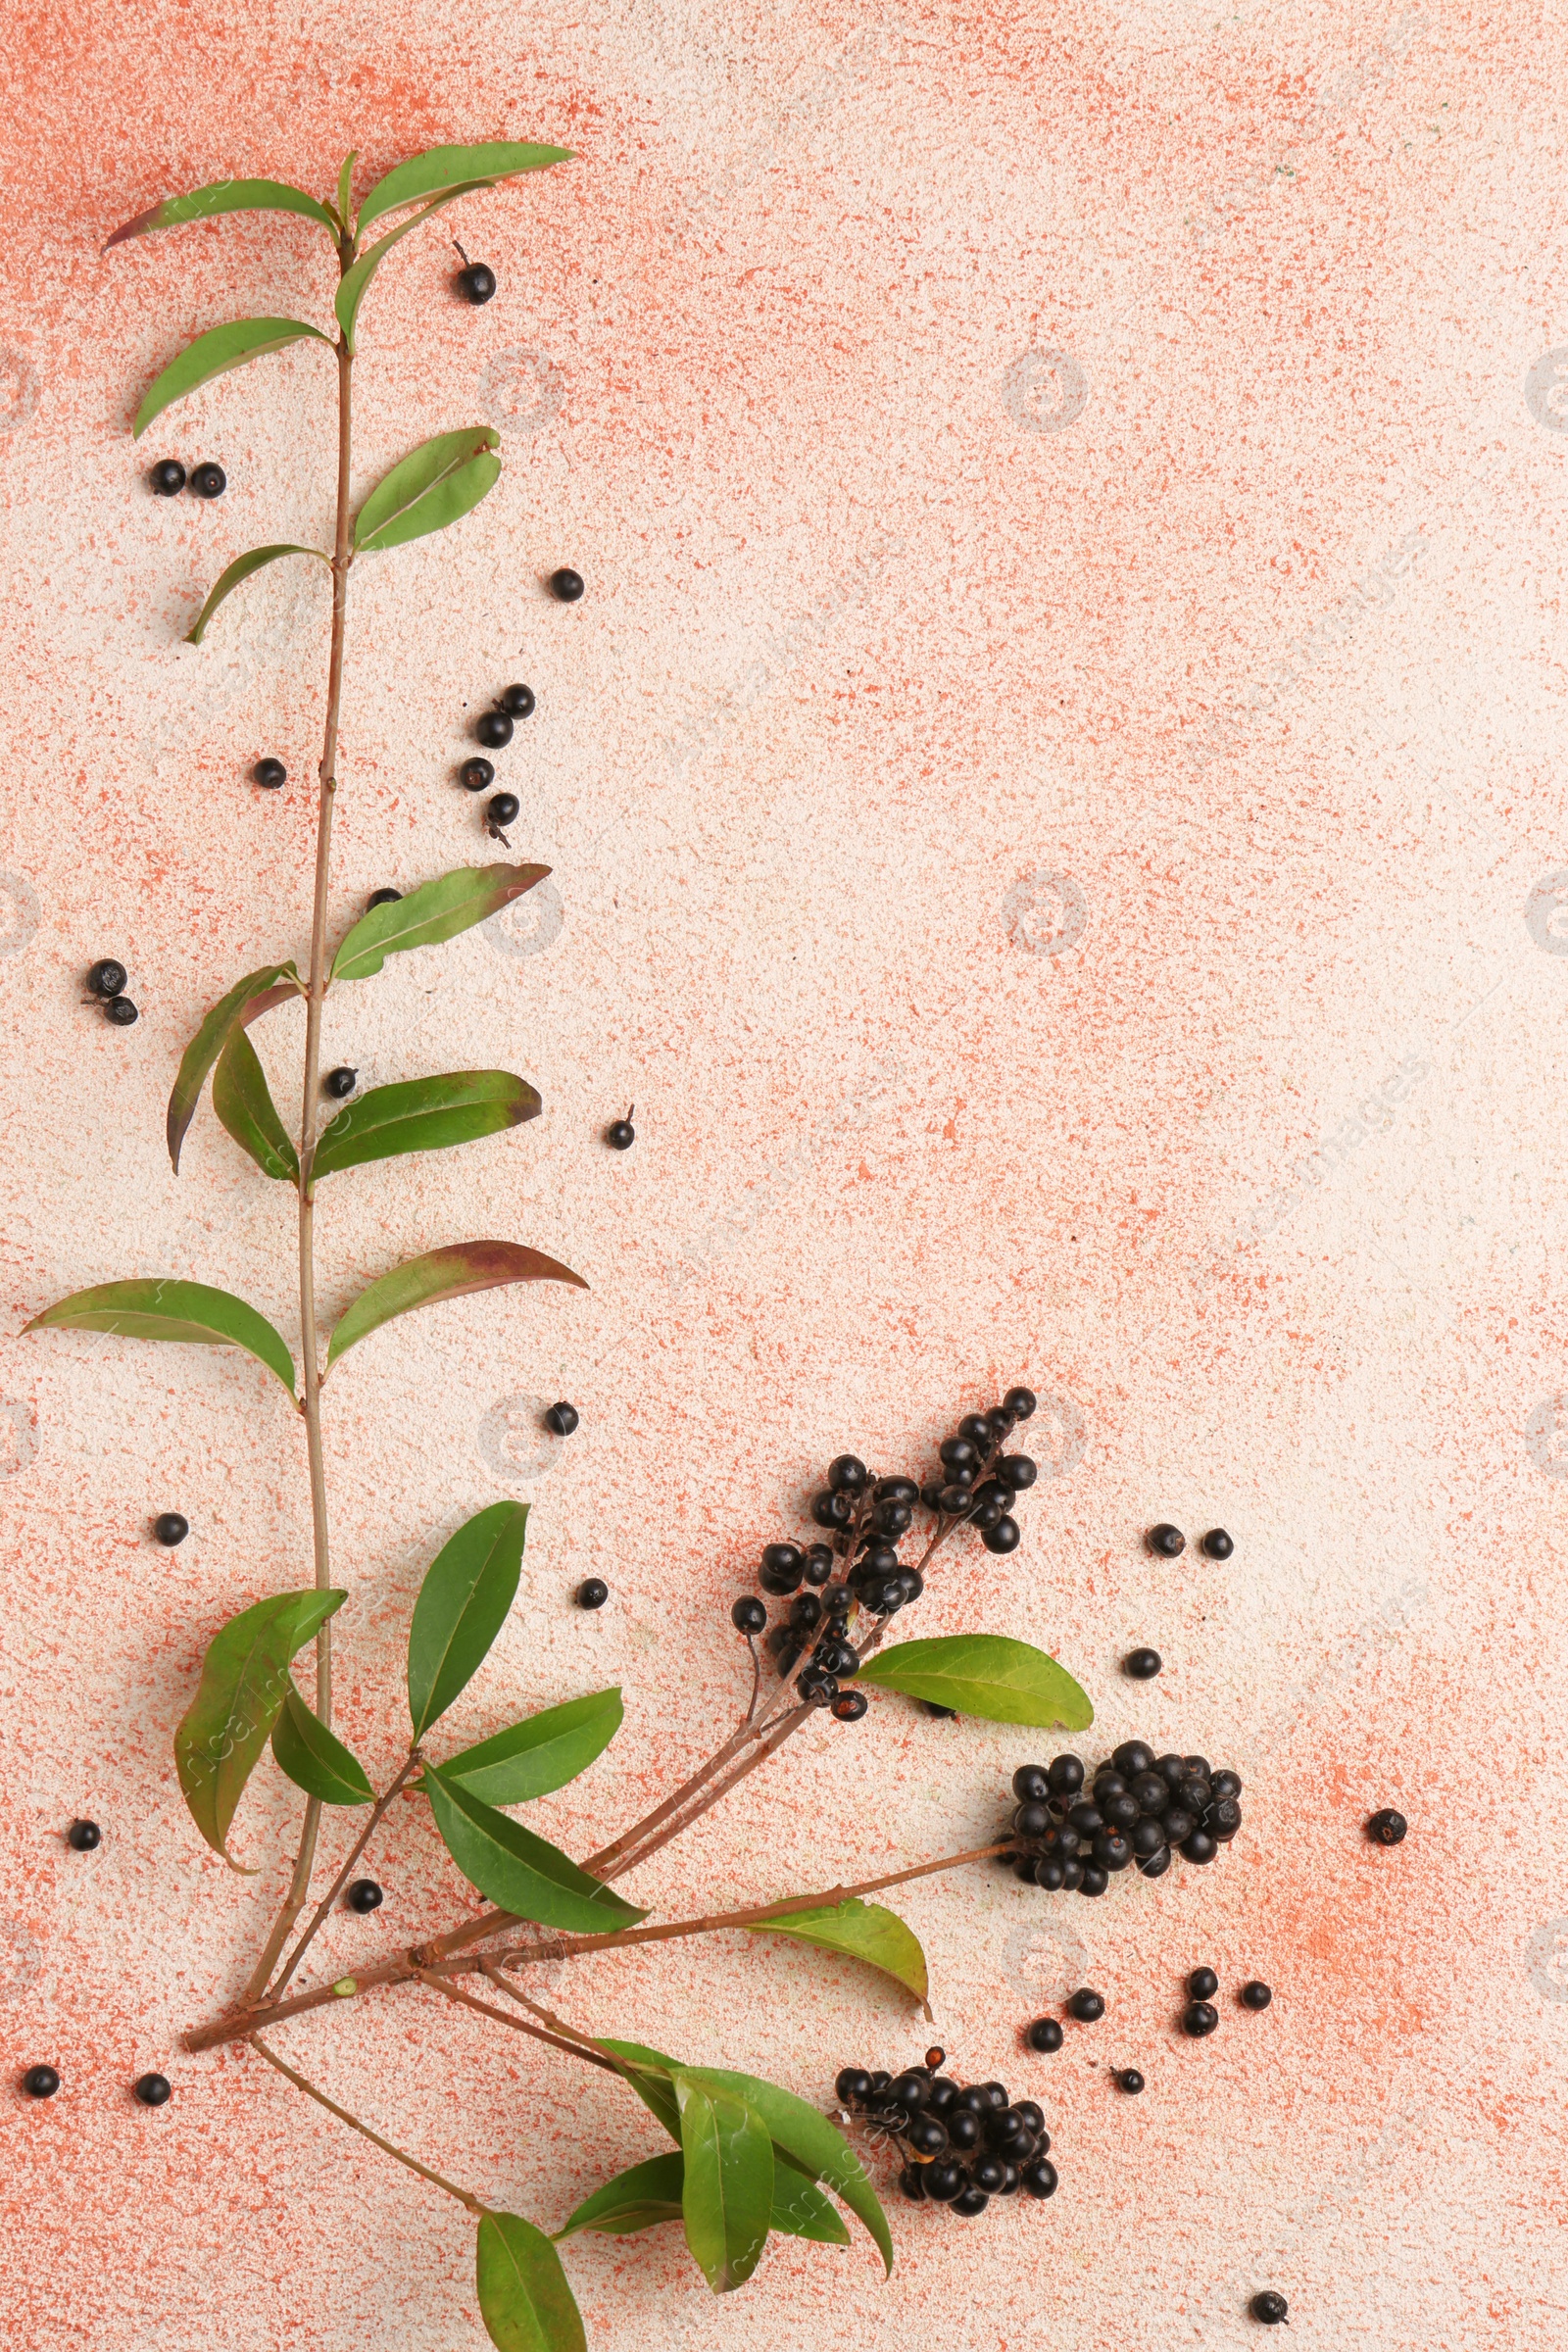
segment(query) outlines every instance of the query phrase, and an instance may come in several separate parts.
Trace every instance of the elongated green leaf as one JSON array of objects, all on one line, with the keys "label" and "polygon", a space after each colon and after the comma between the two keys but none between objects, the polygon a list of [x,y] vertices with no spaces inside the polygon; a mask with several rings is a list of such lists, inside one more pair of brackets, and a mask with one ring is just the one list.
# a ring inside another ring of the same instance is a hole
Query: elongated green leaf
[{"label": "elongated green leaf", "polygon": [[541,864],[496,864],[457,869],[416,887],[399,901],[372,908],[354,925],[337,950],[330,974],[334,981],[364,979],[381,971],[386,956],[442,943],[483,921],[549,876],[551,869]]},{"label": "elongated green leaf", "polygon": [[276,210],[294,213],[318,221],[336,239],[338,225],[328,208],[297,187],[268,179],[240,179],[214,183],[164,201],[124,223],[109,237],[104,252],[133,237],[215,216],[248,210]]},{"label": "elongated green leaf", "polygon": [[587,2352],[583,2324],[554,2243],[531,2224],[514,2214],[490,2211],[479,2221],[476,2253],[476,2290],[482,2319],[497,2352]]},{"label": "elongated green leaf", "polygon": [[489,1900],[515,1917],[578,1933],[610,1932],[641,1921],[647,1913],[628,1904],[554,1846],[472,1795],[461,1783],[447,1781],[439,1769],[426,1765],[422,1781],[436,1826],[459,1869]]},{"label": "elongated green leaf", "polygon": [[419,445],[385,475],[358,514],[354,533],[355,548],[361,553],[381,552],[443,528],[470,511],[495,483],[502,466],[492,454],[499,445],[499,434],[489,425],[475,425],[438,435]]},{"label": "elongated green leaf", "polygon": [[466,186],[457,188],[433,202],[384,236],[356,262],[340,280],[334,307],[349,354],[355,354],[358,314],[372,277],[389,251],[406,235],[467,190]]},{"label": "elongated green leaf", "polygon": [[213,1104],[220,1124],[270,1178],[297,1183],[299,1168],[296,1152],[272,1102],[264,1070],[243,1027],[235,1024],[218,1061],[213,1083]]},{"label": "elongated green leaf", "polygon": [[460,1694],[486,1656],[512,1605],[519,1579],[528,1513],[528,1505],[508,1499],[485,1508],[463,1524],[441,1549],[423,1578],[410,1627],[407,1677],[413,1738],[417,1742]]},{"label": "elongated green leaf", "polygon": [[773,2206],[770,2228],[778,2232],[821,2243],[849,2245],[850,2233],[838,2211],[816,2185],[784,2155],[775,2142]]},{"label": "elongated green leaf", "polygon": [[547,145],[497,141],[469,145],[440,146],[424,152],[398,166],[371,188],[361,207],[358,224],[362,231],[376,218],[407,205],[483,185],[570,159],[573,151]]},{"label": "elongated green leaf", "polygon": [[1093,1723],[1093,1707],[1086,1693],[1056,1661],[1032,1645],[1008,1637],[966,1635],[906,1642],[870,1657],[861,1667],[857,1683],[905,1692],[952,1708],[963,1716],[1048,1728],[1057,1724],[1076,1732]]},{"label": "elongated green leaf", "polygon": [[542,1711],[445,1760],[441,1768],[448,1781],[457,1781],[484,1802],[502,1806],[527,1801],[564,1787],[580,1775],[609,1744],[623,1721],[623,1707],[619,1688],[608,1689]]},{"label": "elongated green leaf", "polygon": [[332,1805],[353,1805],[373,1802],[374,1790],[358,1760],[302,1699],[290,1677],[271,1737],[273,1757],[286,1776],[309,1793]]},{"label": "elongated green leaf", "polygon": [[500,1241],[484,1240],[449,1246],[394,1268],[366,1289],[334,1327],[328,1348],[327,1369],[360,1340],[392,1319],[419,1307],[497,1287],[528,1282],[555,1281],[587,1290],[586,1282],[560,1263],[526,1247]]},{"label": "elongated green leaf", "polygon": [[238,320],[201,334],[157,376],[142,399],[131,429],[136,439],[172,404],[219,375],[305,338],[318,339],[331,348],[331,340],[313,325],[286,318],[264,317]]},{"label": "elongated green leaf", "polygon": [[721,2069],[688,2069],[699,2079],[738,2092],[761,2119],[777,2147],[810,2179],[825,2183],[857,2215],[878,2245],[888,2274],[893,2268],[892,2242],[885,2216],[862,2164],[834,2127],[812,2107],[782,2087],[750,2076]]},{"label": "elongated green leaf", "polygon": [[236,1027],[246,1025],[265,1010],[301,993],[293,960],[270,965],[246,975],[207,1013],[184,1054],[169,1102],[167,1121],[168,1147],[173,1168],[177,1174],[181,1148],[209,1071]]},{"label": "elongated green leaf", "polygon": [[929,1994],[924,1951],[910,1929],[895,1914],[883,1906],[852,1897],[838,1906],[793,1913],[774,1922],[759,1924],[750,1933],[783,1935],[862,1960],[898,1980],[924,2005]]},{"label": "elongated green leaf", "polygon": [[292,1395],[296,1392],[294,1367],[286,1346],[275,1328],[251,1305],[226,1292],[192,1282],[155,1278],[109,1283],[74,1294],[44,1311],[24,1328],[28,1332],[44,1328],[99,1331],[126,1337],[214,1346],[239,1346],[273,1372]]},{"label": "elongated green leaf", "polygon": [[765,2246],[773,2203],[774,2173],[772,2143],[765,2126],[741,2095],[720,2089],[710,2082],[681,2069],[673,2078],[681,2124],[684,2170],[682,2206],[687,2245],[715,2294],[735,2290],[752,2276]]},{"label": "elongated green leaf", "polygon": [[684,2160],[678,2149],[629,2168],[606,2182],[579,2205],[560,2230],[553,2233],[557,2241],[588,2229],[606,2234],[627,2234],[683,2218]]},{"label": "elongated green leaf", "polygon": [[279,543],[253,549],[228,565],[214,586],[184,642],[198,645],[202,642],[208,623],[220,605],[240,585],[258,570],[284,557],[297,554],[311,557],[321,562],[330,569],[330,559],[321,551],[290,543]]},{"label": "elongated green leaf", "polygon": [[227,1850],[227,1837],[236,1806],[290,1689],[289,1662],[348,1596],[342,1591],[309,1591],[280,1593],[255,1604],[225,1625],[206,1650],[197,1695],[174,1733],[177,1775],[191,1815],[206,1841],[236,1869]]},{"label": "elongated green leaf", "polygon": [[352,1166],[424,1151],[453,1148],[505,1130],[537,1116],[542,1106],[535,1088],[511,1072],[468,1071],[443,1074],[369,1090],[330,1122],[318,1144],[312,1174],[317,1178]]}]

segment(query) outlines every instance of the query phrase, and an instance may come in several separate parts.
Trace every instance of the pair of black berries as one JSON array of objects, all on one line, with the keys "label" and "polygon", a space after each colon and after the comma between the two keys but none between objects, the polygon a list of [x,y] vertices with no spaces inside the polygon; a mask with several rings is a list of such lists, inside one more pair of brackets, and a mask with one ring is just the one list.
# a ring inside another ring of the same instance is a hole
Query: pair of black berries
[{"label": "pair of black berries", "polygon": [[199,463],[188,474],[183,465],[176,460],[165,459],[152,467],[148,478],[154,495],[172,498],[188,486],[193,494],[205,501],[210,501],[223,494],[227,486],[226,474],[220,466],[211,462]]},{"label": "pair of black berries", "polygon": [[[515,683],[502,690],[495,708],[480,714],[474,725],[475,738],[488,750],[500,751],[512,743],[516,721],[532,714],[537,703],[531,687]],[[514,794],[504,792],[493,795],[484,811],[484,828],[491,837],[507,843],[501,828],[516,819],[521,805]],[[487,791],[496,778],[492,760],[475,756],[464,763],[459,778],[468,792]]]},{"label": "pair of black berries", "polygon": [[863,2118],[867,2133],[897,2147],[905,2159],[899,2186],[910,2202],[931,2201],[970,2218],[984,2211],[994,2195],[1009,2196],[1021,2189],[1038,2200],[1052,2196],[1059,2183],[1055,2167],[1049,2162],[1050,2138],[1040,2107],[1032,2100],[1010,2101],[1006,2087],[996,2081],[967,2086],[942,2072],[947,2053],[935,2047],[927,2051],[924,2064],[898,2075],[850,2067],[838,2074],[835,2088],[842,2107]]},{"label": "pair of black berries", "polygon": [[101,1003],[106,1020],[112,1025],[125,1028],[135,1023],[139,1016],[138,1008],[125,993],[128,976],[122,963],[113,958],[104,958],[96,962],[87,973],[87,985],[91,998]]},{"label": "pair of black berries", "polygon": [[[39,2065],[28,2070],[23,2077],[23,2087],[28,2096],[35,2099],[51,2098],[60,2090],[61,2079],[57,2069],[48,2065]],[[146,2073],[133,2084],[134,2096],[144,2105],[156,2108],[167,2103],[172,2094],[172,2086],[167,2078],[157,2073]]]},{"label": "pair of black berries", "polygon": [[[1159,1523],[1147,1530],[1146,1541],[1149,1549],[1158,1557],[1177,1558],[1186,1548],[1186,1538],[1182,1531],[1169,1523]],[[1213,1528],[1199,1538],[1199,1548],[1206,1556],[1219,1562],[1232,1557],[1235,1547],[1233,1538],[1222,1528]]]},{"label": "pair of black berries", "polygon": [[1233,1771],[1212,1769],[1203,1756],[1158,1756],[1142,1740],[1119,1744],[1085,1792],[1086,1771],[1082,1759],[1070,1753],[1057,1756],[1049,1767],[1024,1764],[1012,1776],[1012,1792],[1019,1800],[1009,1822],[1013,1844],[1007,1856],[1020,1879],[1049,1890],[1068,1889],[1097,1897],[1105,1891],[1110,1876],[1135,1864],[1145,1878],[1159,1878],[1170,1866],[1173,1849],[1195,1864],[1207,1865],[1241,1828],[1241,1780]]}]

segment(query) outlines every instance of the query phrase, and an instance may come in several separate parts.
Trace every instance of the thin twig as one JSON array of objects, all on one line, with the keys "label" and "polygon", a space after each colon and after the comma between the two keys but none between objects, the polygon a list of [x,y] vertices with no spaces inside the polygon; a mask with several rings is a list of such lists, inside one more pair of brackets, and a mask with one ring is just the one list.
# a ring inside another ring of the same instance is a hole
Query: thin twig
[{"label": "thin twig", "polygon": [[415,1746],[395,1780],[374,1806],[361,1835],[266,1996],[269,2003],[277,1999],[297,1970],[307,1949],[327,1917],[382,1818],[410,1777],[423,1762],[421,1750]]},{"label": "thin twig", "polygon": [[594,2052],[574,2041],[514,2017],[447,1982],[439,1975],[421,1968],[415,1971],[418,1981],[455,2002],[557,2049],[611,2072],[618,2071],[612,2060]]},{"label": "thin twig", "polygon": [[481,2200],[403,2151],[334,2101],[272,2052],[256,2034],[246,2037],[263,2058],[303,2092],[415,2174],[444,2190],[473,2214],[482,2218],[490,2210]]}]

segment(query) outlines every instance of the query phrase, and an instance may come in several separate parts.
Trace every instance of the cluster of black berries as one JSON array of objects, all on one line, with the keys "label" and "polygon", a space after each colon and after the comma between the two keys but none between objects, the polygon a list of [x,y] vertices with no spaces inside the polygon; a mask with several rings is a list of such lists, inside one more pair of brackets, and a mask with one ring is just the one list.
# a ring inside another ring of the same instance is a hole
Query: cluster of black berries
[{"label": "cluster of black berries", "polygon": [[[505,687],[493,709],[480,714],[473,727],[476,738],[488,750],[502,750],[512,742],[516,720],[529,716],[537,705],[532,689],[523,683]],[[511,846],[501,828],[516,818],[520,805],[515,795],[505,792],[494,795],[485,807],[484,829],[493,838]],[[469,792],[487,791],[496,778],[492,760],[477,756],[465,762],[460,772],[460,780]]]},{"label": "cluster of black berries", "polygon": [[1004,1453],[1003,1448],[1015,1424],[1032,1416],[1038,1400],[1030,1390],[1014,1387],[998,1408],[965,1416],[954,1436],[939,1446],[939,1469],[920,1490],[919,1499],[944,1520],[963,1519],[977,1528],[988,1550],[1000,1556],[1016,1549],[1022,1535],[1013,1513],[1017,1497],[1037,1481],[1037,1465],[1027,1455]]},{"label": "cluster of black berries", "polygon": [[88,972],[86,984],[92,1000],[101,1004],[106,1018],[112,1026],[132,1026],[139,1017],[138,1008],[125,993],[128,976],[124,966],[114,958],[104,958],[95,963]]},{"label": "cluster of black berries", "polygon": [[966,2086],[941,2072],[947,2053],[937,2047],[927,2051],[924,2065],[894,2076],[848,2067],[837,2077],[836,2093],[844,2108],[863,2118],[868,2133],[897,2147],[905,2160],[899,2185],[909,2201],[934,2201],[967,2217],[983,2212],[994,2195],[1012,2195],[1020,2188],[1039,2200],[1054,2194],[1059,2177],[1048,2158],[1050,2140],[1040,2107],[1028,2099],[1010,2103],[1006,2087],[996,2082]]},{"label": "cluster of black berries", "polygon": [[1052,1891],[1067,1887],[1095,1897],[1104,1892],[1110,1875],[1135,1864],[1145,1877],[1157,1878],[1169,1868],[1174,1847],[1189,1861],[1206,1865],[1241,1827],[1240,1779],[1233,1771],[1212,1769],[1202,1756],[1155,1755],[1145,1743],[1133,1740],[1117,1747],[1085,1793],[1086,1767],[1074,1753],[1057,1756],[1050,1766],[1024,1765],[1013,1774],[1012,1790],[1020,1801],[1010,1820],[1017,1877]]}]

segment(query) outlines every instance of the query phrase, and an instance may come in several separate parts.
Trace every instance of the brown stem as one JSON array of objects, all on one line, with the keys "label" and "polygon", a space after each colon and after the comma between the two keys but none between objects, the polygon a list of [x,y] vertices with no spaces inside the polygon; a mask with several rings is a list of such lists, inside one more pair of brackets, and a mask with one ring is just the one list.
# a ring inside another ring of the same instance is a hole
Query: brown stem
[{"label": "brown stem", "polygon": [[449,1999],[509,2028],[609,2072],[618,2072],[612,2061],[571,2040],[515,2017],[445,1982],[442,1977],[419,1968],[416,1973],[419,1981]]},{"label": "brown stem", "polygon": [[330,2098],[268,2048],[255,2034],[246,2037],[268,2063],[291,2082],[296,2087],[414,2173],[444,2190],[476,2216],[482,2217],[490,2210],[478,2198],[419,2162],[383,2137]]},{"label": "brown stem", "polygon": [[324,1922],[384,1815],[411,1776],[423,1761],[421,1751],[414,1747],[394,1782],[376,1802],[363,1831],[269,1992],[269,2003],[276,2000],[298,1968],[308,1947]]}]

